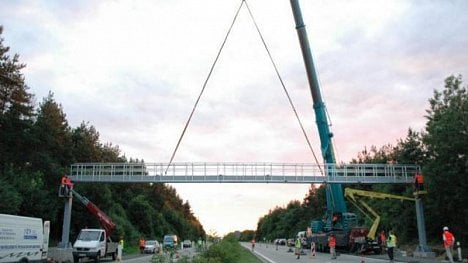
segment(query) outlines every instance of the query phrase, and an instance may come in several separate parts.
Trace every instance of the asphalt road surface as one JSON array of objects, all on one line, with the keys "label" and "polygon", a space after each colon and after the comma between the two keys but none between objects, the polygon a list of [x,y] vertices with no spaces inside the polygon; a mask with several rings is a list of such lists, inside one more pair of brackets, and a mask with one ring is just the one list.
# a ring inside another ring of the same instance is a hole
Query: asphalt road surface
[{"label": "asphalt road surface", "polygon": [[[253,253],[263,261],[269,263],[312,263],[310,262],[319,263],[358,263],[362,262],[369,263],[378,263],[389,262],[389,259],[361,258],[360,256],[341,254],[335,259],[331,260],[331,255],[327,253],[318,253],[314,256],[311,255],[310,251],[305,251],[306,254],[300,256],[300,259],[296,259],[296,255],[292,252],[293,248],[290,252],[288,247],[284,246],[279,246],[277,251],[275,246],[270,244],[257,244],[254,249]],[[250,243],[240,243],[247,249],[251,250],[251,246]]]}]

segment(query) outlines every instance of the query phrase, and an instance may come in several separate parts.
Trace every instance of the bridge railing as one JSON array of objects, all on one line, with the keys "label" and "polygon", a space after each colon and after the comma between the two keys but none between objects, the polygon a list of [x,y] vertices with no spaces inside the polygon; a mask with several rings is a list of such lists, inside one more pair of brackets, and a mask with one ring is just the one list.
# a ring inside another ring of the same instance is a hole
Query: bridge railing
[{"label": "bridge railing", "polygon": [[413,165],[385,164],[331,164],[319,165],[307,163],[240,163],[230,162],[226,163],[212,162],[187,163],[173,163],[169,166],[165,163],[78,163],[71,166],[69,175],[74,181],[91,182],[95,181],[116,182],[151,182],[184,183],[200,182],[253,183],[329,183],[411,183],[415,174],[420,171],[419,166]]}]

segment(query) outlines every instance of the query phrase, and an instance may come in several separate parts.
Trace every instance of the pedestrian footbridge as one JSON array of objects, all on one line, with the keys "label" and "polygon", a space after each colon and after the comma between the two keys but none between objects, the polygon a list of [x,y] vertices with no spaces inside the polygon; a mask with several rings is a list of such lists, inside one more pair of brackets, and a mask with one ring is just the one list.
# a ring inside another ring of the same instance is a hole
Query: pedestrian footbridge
[{"label": "pedestrian footbridge", "polygon": [[336,183],[351,184],[405,184],[413,182],[414,175],[420,171],[420,167],[416,165],[382,164],[329,164],[321,165],[305,163],[239,163],[200,162],[196,163],[151,163],[79,163],[71,165],[69,176],[74,182],[136,183],[268,183],[291,184]]}]

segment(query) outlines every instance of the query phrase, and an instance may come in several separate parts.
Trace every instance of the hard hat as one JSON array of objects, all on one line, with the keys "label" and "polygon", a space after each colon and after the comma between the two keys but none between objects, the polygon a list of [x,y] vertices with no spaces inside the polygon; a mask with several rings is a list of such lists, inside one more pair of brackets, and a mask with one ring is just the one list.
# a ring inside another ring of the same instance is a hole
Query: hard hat
[{"label": "hard hat", "polygon": [[443,231],[448,231],[449,230],[447,226],[444,226],[443,229]]}]

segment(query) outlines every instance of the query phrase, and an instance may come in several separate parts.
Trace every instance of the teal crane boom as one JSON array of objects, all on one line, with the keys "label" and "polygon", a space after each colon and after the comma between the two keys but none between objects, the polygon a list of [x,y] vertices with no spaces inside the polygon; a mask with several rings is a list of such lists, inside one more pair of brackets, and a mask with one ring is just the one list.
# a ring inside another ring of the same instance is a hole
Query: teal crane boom
[{"label": "teal crane boom", "polygon": [[[326,112],[325,104],[322,99],[319,82],[313,60],[307,34],[303,20],[298,0],[291,0],[291,5],[296,25],[296,29],[298,35],[302,53],[308,79],[309,85],[313,100],[313,107],[315,112],[316,122],[320,139],[322,156],[325,163],[330,164],[336,164],[332,141],[333,134],[330,130]],[[347,210],[341,184],[334,183],[327,186],[326,196],[327,204],[327,225],[330,225],[334,213],[345,214]]]}]

